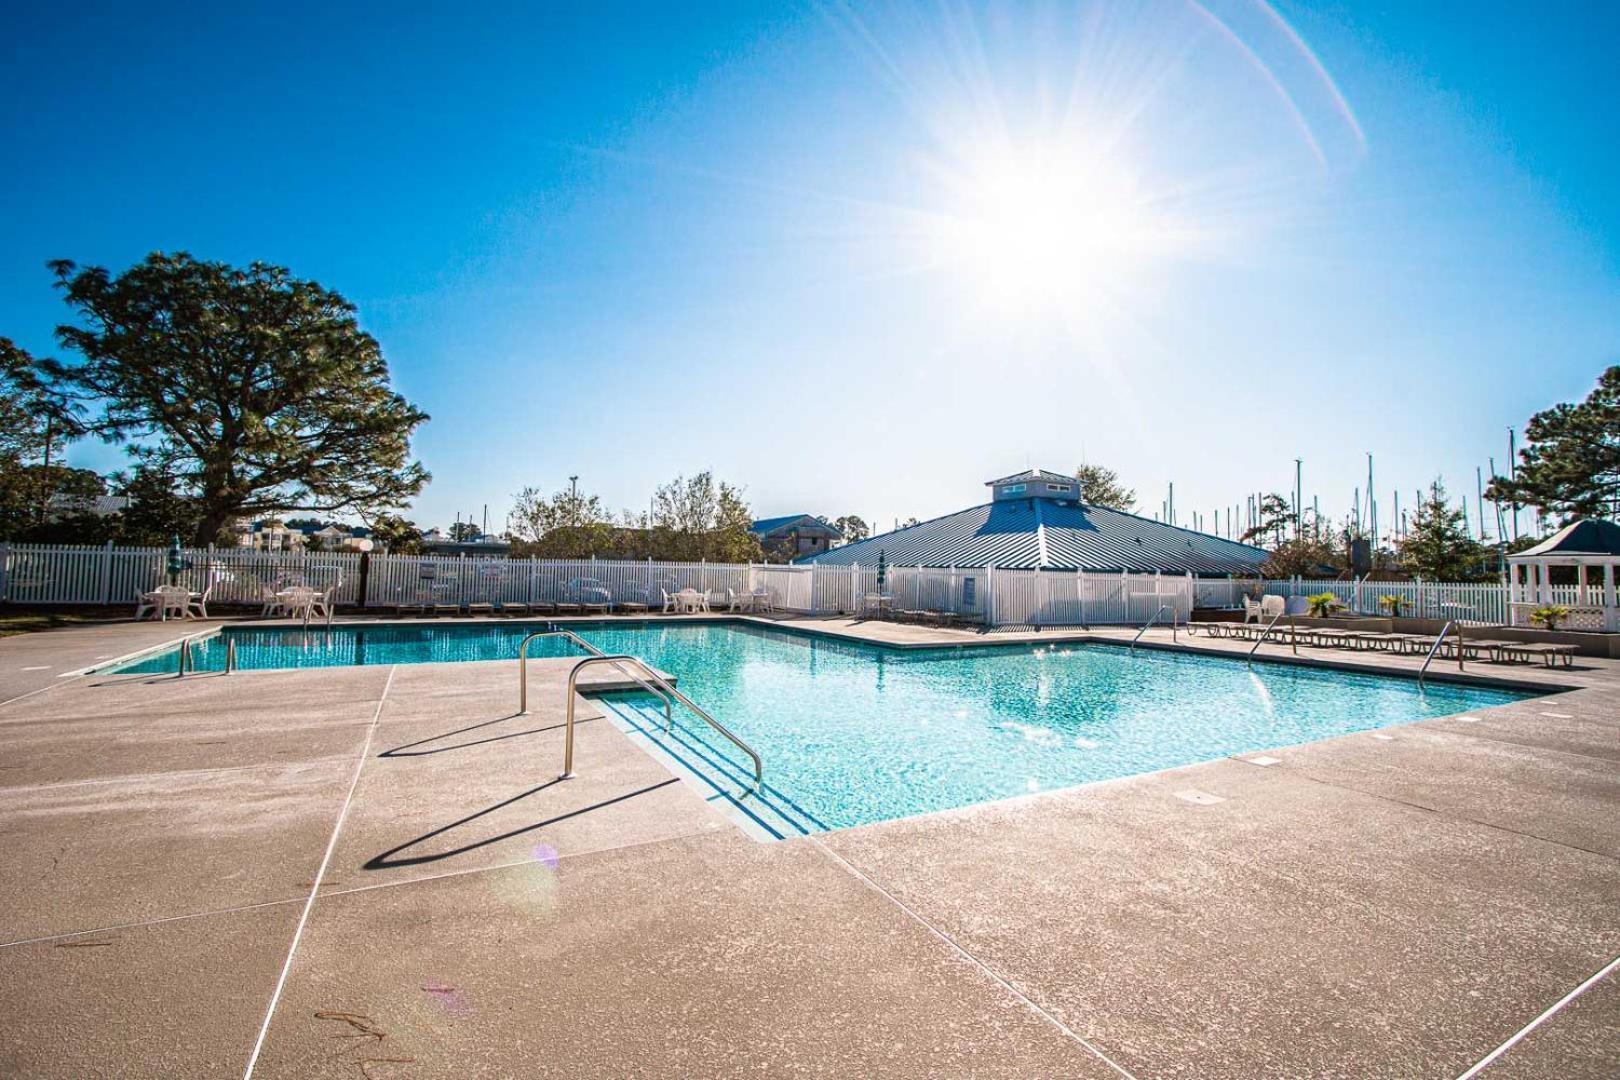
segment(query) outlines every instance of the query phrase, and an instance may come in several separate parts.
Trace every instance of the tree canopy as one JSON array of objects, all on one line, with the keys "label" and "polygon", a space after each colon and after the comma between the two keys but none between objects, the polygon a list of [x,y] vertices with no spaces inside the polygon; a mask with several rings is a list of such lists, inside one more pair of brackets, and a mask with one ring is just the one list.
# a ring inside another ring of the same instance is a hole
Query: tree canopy
[{"label": "tree canopy", "polygon": [[142,466],[174,478],[199,509],[192,541],[213,542],[233,518],[287,510],[372,512],[402,505],[422,489],[429,474],[409,457],[409,437],[428,417],[391,388],[387,366],[377,341],[358,327],[354,306],[337,293],[264,262],[241,268],[180,254],[155,253],[119,275],[61,260],[51,264],[64,298],[81,322],[58,327],[58,340],[81,357],[77,363],[39,362],[52,388],[91,408],[87,428],[112,441],[125,443]]},{"label": "tree canopy", "polygon": [[1288,538],[1287,534],[1297,519],[1288,499],[1280,494],[1272,493],[1263,496],[1258,504],[1256,522],[1241,535],[1240,540],[1246,543],[1258,543],[1263,546],[1268,545],[1274,549],[1281,547]]},{"label": "tree canopy", "polygon": [[509,531],[510,538],[518,543],[526,553],[539,557],[556,558],[579,558],[612,553],[614,527],[598,496],[571,489],[560,490],[548,498],[537,488],[530,486],[519,492],[515,498]]},{"label": "tree canopy", "polygon": [[417,554],[421,552],[422,532],[415,523],[396,514],[384,512],[374,515],[371,519],[369,525],[373,542],[392,554]]},{"label": "tree canopy", "polygon": [[[37,360],[10,340],[0,337],[0,538],[18,538],[37,531],[47,523],[52,496],[98,494],[105,489],[99,478],[87,470],[66,468],[52,456],[67,440],[82,434],[84,429],[72,404],[53,392],[40,379]],[[35,536],[46,541],[55,537]]]},{"label": "tree canopy", "polygon": [[865,539],[871,535],[871,528],[862,518],[856,515],[847,515],[836,518],[831,524],[840,530],[846,543],[851,543]]},{"label": "tree canopy", "polygon": [[680,476],[654,490],[652,513],[652,544],[663,552],[657,557],[678,560],[706,560],[722,562],[744,562],[762,558],[762,548],[751,531],[752,515],[740,489],[722,481],[716,481],[711,472],[705,471],[688,478]]},{"label": "tree canopy", "polygon": [[1597,387],[1580,403],[1562,403],[1534,415],[1524,428],[1528,445],[1521,450],[1514,477],[1494,476],[1486,495],[1495,502],[1525,504],[1562,517],[1604,517],[1620,514],[1620,365],[1610,367],[1600,376]]},{"label": "tree canopy", "polygon": [[1086,464],[1078,467],[1075,474],[1078,483],[1079,499],[1082,503],[1130,512],[1136,506],[1136,492],[1123,486],[1115,471],[1099,465]]}]

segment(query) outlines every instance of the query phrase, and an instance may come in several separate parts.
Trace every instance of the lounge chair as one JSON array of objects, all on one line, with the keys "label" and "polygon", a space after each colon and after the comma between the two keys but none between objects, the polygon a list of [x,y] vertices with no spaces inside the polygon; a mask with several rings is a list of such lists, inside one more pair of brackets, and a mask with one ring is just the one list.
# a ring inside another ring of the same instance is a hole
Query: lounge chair
[{"label": "lounge chair", "polygon": [[1560,659],[1566,669],[1573,667],[1573,658],[1579,653],[1578,646],[1561,644],[1529,642],[1512,642],[1503,644],[1498,653],[1503,657],[1516,657],[1532,663],[1536,657],[1540,657],[1548,668],[1555,667]]},{"label": "lounge chair", "polygon": [[528,616],[530,609],[530,605],[524,602],[502,601],[495,606],[496,613],[506,617],[517,616]]},{"label": "lounge chair", "polygon": [[466,605],[466,611],[469,616],[489,616],[494,614],[494,603],[485,601],[483,602],[471,602]]}]

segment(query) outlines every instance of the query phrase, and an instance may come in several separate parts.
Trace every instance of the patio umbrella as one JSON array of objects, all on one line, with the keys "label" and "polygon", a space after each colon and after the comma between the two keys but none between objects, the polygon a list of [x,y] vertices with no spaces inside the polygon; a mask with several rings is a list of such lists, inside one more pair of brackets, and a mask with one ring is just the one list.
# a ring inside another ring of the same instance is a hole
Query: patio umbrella
[{"label": "patio umbrella", "polygon": [[183,558],[181,543],[178,535],[173,535],[168,553],[167,564],[167,571],[170,586],[177,584],[178,577],[184,570],[189,569],[191,564]]},{"label": "patio umbrella", "polygon": [[880,594],[884,591],[886,583],[887,571],[886,554],[884,550],[880,549],[876,566],[876,571],[877,589]]}]

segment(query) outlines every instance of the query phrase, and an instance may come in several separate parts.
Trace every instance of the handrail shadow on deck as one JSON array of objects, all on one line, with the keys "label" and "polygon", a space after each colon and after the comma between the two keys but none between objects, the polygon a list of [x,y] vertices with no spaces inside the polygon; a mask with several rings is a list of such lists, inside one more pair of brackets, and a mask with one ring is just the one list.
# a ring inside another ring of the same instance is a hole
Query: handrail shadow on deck
[{"label": "handrail shadow on deck", "polygon": [[467,816],[414,838],[371,858],[362,867],[365,871],[420,865],[455,857],[556,823],[584,815],[679,782],[677,778],[672,776],[656,783],[518,828],[468,843],[444,852],[403,858],[395,858],[401,853],[563,782],[561,778],[553,779]]},{"label": "handrail shadow on deck", "polygon": [[[471,747],[522,736],[536,734],[563,728],[565,724],[561,723],[458,743],[427,750],[420,750],[416,748],[439,740],[474,731],[515,718],[524,714],[510,714],[505,716],[481,722],[459,729],[438,734],[380,752],[376,755],[381,758],[394,758],[424,756]],[[580,725],[600,717],[587,717],[575,722]]]}]

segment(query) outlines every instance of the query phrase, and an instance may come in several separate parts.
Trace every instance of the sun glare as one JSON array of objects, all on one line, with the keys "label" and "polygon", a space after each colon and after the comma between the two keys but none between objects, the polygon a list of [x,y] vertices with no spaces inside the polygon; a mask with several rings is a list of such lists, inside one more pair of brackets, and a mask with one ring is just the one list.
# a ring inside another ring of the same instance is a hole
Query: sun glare
[{"label": "sun glare", "polygon": [[932,237],[938,260],[959,270],[980,298],[998,308],[1024,310],[1060,305],[1069,310],[1088,307],[1140,270],[1164,246],[1165,236],[1130,169],[1106,154],[1047,146],[1025,151],[1007,150],[963,169],[952,178],[951,193]]}]

